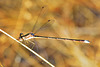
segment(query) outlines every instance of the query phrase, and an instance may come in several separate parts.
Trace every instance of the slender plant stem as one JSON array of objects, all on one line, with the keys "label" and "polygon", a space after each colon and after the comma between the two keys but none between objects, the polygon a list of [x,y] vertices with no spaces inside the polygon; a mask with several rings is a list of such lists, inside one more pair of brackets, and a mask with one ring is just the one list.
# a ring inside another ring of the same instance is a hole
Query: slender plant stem
[{"label": "slender plant stem", "polygon": [[37,53],[28,47],[24,44],[19,41],[7,33],[1,29],[0,30],[0,31],[6,35],[20,44],[25,48],[34,54],[45,62],[52,67],[56,67],[48,61]]}]

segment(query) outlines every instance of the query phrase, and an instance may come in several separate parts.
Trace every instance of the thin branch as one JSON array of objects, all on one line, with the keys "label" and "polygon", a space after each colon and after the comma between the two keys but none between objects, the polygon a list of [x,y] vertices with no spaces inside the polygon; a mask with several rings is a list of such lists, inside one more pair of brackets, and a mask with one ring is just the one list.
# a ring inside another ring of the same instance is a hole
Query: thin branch
[{"label": "thin branch", "polygon": [[7,33],[1,29],[0,30],[0,31],[6,35],[20,44],[25,48],[34,54],[45,62],[52,67],[56,67],[48,61],[37,53],[28,47],[24,44],[19,41]]}]

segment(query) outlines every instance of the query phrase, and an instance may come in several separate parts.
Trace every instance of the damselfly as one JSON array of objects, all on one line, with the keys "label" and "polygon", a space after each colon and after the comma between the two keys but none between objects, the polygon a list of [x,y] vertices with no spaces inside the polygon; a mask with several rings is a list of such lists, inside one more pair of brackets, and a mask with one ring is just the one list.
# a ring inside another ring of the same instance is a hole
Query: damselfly
[{"label": "damselfly", "polygon": [[[33,33],[34,29],[35,29],[36,25],[38,22],[39,17],[42,11],[41,9],[41,11],[35,23],[31,33],[26,33],[28,34],[23,35],[23,33],[20,33],[19,41],[28,40],[33,38],[33,39],[37,38],[41,38],[52,39],[60,40],[64,40],[77,41],[85,43],[90,43],[88,40],[76,39],[65,38],[55,37],[50,37],[44,36],[36,35],[36,32],[43,28],[47,25],[48,25],[48,23],[52,20],[48,20],[48,22],[43,25],[37,30]],[[43,10],[44,7],[42,7]]]},{"label": "damselfly", "polygon": [[[36,41],[31,41],[37,38],[40,38],[43,39],[44,38],[44,39],[55,39],[55,40],[69,40],[69,41],[78,41],[78,42],[83,42],[83,43],[90,43],[88,40],[81,40],[81,39],[60,38],[60,37],[48,37],[48,36],[41,36],[41,35],[36,35],[37,32],[40,31],[41,29],[44,29],[45,27],[48,27],[49,25],[52,25],[50,23],[54,22],[52,20],[49,20],[44,24],[40,28],[36,30],[35,29],[37,24],[38,24],[39,16],[41,15],[42,11],[44,9],[44,7],[42,7],[42,10],[40,11],[40,14],[38,15],[38,17],[33,27],[32,32],[28,33],[24,35],[23,33],[20,33],[20,36],[18,40],[25,43],[26,41],[28,42],[26,45],[38,53],[40,53],[38,51],[39,48],[41,50],[41,48],[40,47],[38,48],[38,47],[36,47],[37,46]],[[43,53],[43,51],[42,51],[42,54],[45,54],[46,55],[46,52]],[[48,57],[45,56],[46,59],[48,59]],[[53,59],[52,61],[56,62]],[[33,33],[33,31],[35,32]],[[54,64],[54,63],[52,62]],[[35,31],[34,30],[35,30]],[[30,44],[29,43],[30,43]],[[49,60],[48,60],[49,61]]]},{"label": "damselfly", "polygon": [[[36,31],[36,32],[32,33],[35,27],[36,27],[37,22],[36,20],[35,24],[31,33],[28,33],[24,35],[22,34],[24,33],[20,33],[20,36],[18,40],[22,42],[23,41],[27,41],[31,43],[32,44],[33,44],[35,43],[29,40],[31,39],[40,38],[51,39],[60,40],[64,40],[77,41],[85,43],[91,43],[87,40],[75,39],[66,38],[54,37],[41,36],[39,35],[40,36],[36,35],[36,33],[38,31],[47,25],[49,25],[47,24],[51,21],[49,19],[48,22],[42,26]],[[39,15],[37,19],[38,21],[38,19],[40,15]],[[44,8],[43,6],[42,8]],[[41,12],[40,13],[41,15]],[[26,45],[27,45],[27,44],[26,43]],[[52,65],[52,67],[53,67],[53,66]]]},{"label": "damselfly", "polygon": [[91,43],[87,40],[75,39],[63,38],[56,37],[52,37],[40,36],[36,35],[33,33],[29,33],[25,35],[22,34],[24,33],[20,33],[19,41],[28,40],[34,38],[42,38],[51,39],[62,40],[66,40],[77,41],[85,43]]}]

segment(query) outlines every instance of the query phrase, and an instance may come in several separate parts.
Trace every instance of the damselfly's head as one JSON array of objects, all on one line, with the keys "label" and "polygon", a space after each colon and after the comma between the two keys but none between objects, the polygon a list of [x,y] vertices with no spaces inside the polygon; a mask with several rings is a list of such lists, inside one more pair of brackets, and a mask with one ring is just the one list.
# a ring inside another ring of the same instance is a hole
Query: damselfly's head
[{"label": "damselfly's head", "polygon": [[22,39],[23,35],[23,33],[20,33],[19,39]]},{"label": "damselfly's head", "polygon": [[22,39],[23,37],[23,33],[20,33],[20,35],[18,39],[20,41],[24,40]]},{"label": "damselfly's head", "polygon": [[24,36],[23,35],[23,33],[20,33],[20,37]]}]

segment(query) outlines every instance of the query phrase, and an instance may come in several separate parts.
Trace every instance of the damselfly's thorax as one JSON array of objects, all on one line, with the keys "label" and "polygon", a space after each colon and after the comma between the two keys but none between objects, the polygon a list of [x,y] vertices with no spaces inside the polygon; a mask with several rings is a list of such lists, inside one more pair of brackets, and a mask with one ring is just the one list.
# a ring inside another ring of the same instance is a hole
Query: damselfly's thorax
[{"label": "damselfly's thorax", "polygon": [[34,38],[34,34],[32,33],[28,33],[24,35],[22,34],[24,33],[20,33],[19,41],[28,40]]}]

